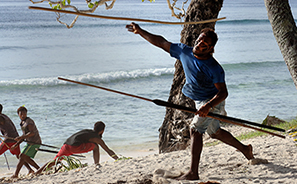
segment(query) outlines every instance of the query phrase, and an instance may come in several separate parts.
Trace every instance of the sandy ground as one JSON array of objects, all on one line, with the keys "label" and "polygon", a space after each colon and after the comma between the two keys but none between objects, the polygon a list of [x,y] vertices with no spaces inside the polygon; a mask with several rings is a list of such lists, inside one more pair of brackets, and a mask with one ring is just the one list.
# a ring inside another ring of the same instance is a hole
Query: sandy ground
[{"label": "sandy ground", "polygon": [[[179,151],[163,154],[159,154],[155,153],[147,156],[134,157],[128,160],[122,160],[115,162],[108,162],[102,163],[102,167],[98,168],[91,164],[87,167],[66,172],[47,175],[41,175],[14,181],[14,183],[49,184],[66,183],[64,184],[86,183],[90,184],[95,183],[105,184],[136,183],[146,184],[153,183],[199,183],[211,181],[219,183],[237,184],[256,183],[264,184],[275,183],[280,183],[297,184],[297,150],[296,143],[290,135],[286,134],[286,139],[284,139],[270,135],[258,137],[243,141],[244,144],[252,144],[255,158],[258,159],[266,159],[268,163],[253,164],[247,160],[242,154],[232,147],[222,143],[217,145],[203,148],[199,170],[200,180],[192,181],[178,181],[169,177],[180,175],[188,171],[190,164],[190,150]],[[227,127],[233,135],[237,135],[247,131],[251,131],[250,129],[235,127]],[[204,138],[205,142],[209,142],[213,140],[206,136]],[[2,179],[3,184],[10,180]]]}]

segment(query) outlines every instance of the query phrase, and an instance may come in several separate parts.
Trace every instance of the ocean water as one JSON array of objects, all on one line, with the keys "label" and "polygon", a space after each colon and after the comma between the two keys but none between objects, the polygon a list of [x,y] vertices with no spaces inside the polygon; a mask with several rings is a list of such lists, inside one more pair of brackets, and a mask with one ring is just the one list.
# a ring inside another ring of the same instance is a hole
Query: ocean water
[{"label": "ocean water", "polygon": [[[25,105],[28,110],[28,116],[34,120],[39,130],[43,143],[60,147],[68,136],[79,130],[92,127],[96,121],[103,121],[107,125],[103,138],[109,147],[119,154],[153,148],[157,150],[158,138],[158,129],[162,124],[166,109],[146,101],[85,86],[68,83],[57,79],[63,77],[104,87],[152,99],[168,100],[173,77],[175,60],[162,50],[154,47],[138,36],[127,31],[124,26],[130,22],[79,17],[77,22],[72,29],[68,29],[56,21],[54,13],[27,9],[33,4],[28,1],[15,0],[11,1],[3,0],[0,4],[0,102],[4,107],[3,112],[12,119],[20,134],[19,121],[16,111],[19,106]],[[216,28],[219,38],[214,55],[226,71],[226,81],[229,92],[226,107],[229,116],[240,118],[260,123],[269,114],[286,120],[290,120],[296,117],[295,105],[297,100],[297,92],[285,63],[274,38],[263,1],[253,0],[226,0],[219,16],[228,18],[217,23]],[[165,1],[147,2],[122,0],[117,2],[112,10],[106,10],[102,7],[97,10],[96,14],[170,21],[179,21],[172,17]],[[145,23],[139,23],[143,28],[156,34],[160,34],[172,42],[179,42],[182,26]],[[52,154],[39,152],[36,157],[36,161],[41,164],[55,156]],[[12,168],[17,164],[17,160],[10,153],[6,152],[7,157]],[[5,159],[1,155],[0,160],[0,169],[7,170]],[[297,2],[289,1],[295,17],[297,12]],[[74,16],[66,15],[64,19],[68,22]],[[85,2],[72,1],[82,7]],[[48,7],[47,4],[36,5]]]}]

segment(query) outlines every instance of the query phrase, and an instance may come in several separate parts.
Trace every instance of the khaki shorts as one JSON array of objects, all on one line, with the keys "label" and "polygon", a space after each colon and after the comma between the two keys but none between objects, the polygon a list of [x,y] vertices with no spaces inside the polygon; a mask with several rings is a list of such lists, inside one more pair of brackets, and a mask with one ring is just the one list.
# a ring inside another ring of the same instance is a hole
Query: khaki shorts
[{"label": "khaki shorts", "polygon": [[[199,117],[199,115],[195,115],[190,125],[190,128],[202,134],[205,133],[206,130],[208,134],[211,135],[215,133],[219,130],[220,126],[220,121],[212,118],[206,117]],[[211,109],[210,112],[211,112],[218,114],[226,114],[225,107],[225,101],[222,102]],[[199,109],[202,105],[206,104],[209,100],[204,100],[206,101],[195,101],[196,109]]]}]

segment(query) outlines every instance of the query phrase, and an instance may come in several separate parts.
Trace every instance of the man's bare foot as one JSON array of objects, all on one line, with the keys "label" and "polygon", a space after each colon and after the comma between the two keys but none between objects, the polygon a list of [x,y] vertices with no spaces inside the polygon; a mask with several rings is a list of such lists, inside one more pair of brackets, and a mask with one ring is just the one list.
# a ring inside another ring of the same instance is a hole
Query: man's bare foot
[{"label": "man's bare foot", "polygon": [[254,159],[253,151],[252,144],[251,146],[250,144],[246,146],[246,148],[243,152],[244,156],[249,160]]},{"label": "man's bare foot", "polygon": [[16,175],[12,175],[11,178],[18,178],[18,176]]},{"label": "man's bare foot", "polygon": [[199,180],[199,177],[197,172],[196,174],[190,171],[189,172],[175,179],[178,180]]},{"label": "man's bare foot", "polygon": [[30,170],[27,175],[34,174],[35,173],[34,170]]}]

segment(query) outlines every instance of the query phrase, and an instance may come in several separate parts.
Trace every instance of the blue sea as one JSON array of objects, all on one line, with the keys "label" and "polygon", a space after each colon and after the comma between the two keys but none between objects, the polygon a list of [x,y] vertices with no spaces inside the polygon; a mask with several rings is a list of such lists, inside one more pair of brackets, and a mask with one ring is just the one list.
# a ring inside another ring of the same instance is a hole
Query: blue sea
[{"label": "blue sea", "polygon": [[[146,101],[85,86],[69,83],[57,79],[61,77],[92,84],[152,99],[168,100],[173,78],[175,60],[162,50],[151,45],[145,41],[138,35],[129,32],[124,28],[130,21],[122,21],[79,17],[73,28],[69,29],[57,22],[55,13],[36,10],[29,10],[27,6],[36,6],[49,7],[46,3],[33,5],[30,1],[16,0],[1,0],[0,7],[0,103],[4,106],[3,113],[7,115],[12,119],[20,133],[19,119],[16,112],[18,107],[24,105],[28,110],[28,116],[34,120],[39,130],[43,143],[60,147],[68,136],[81,129],[92,128],[94,123],[99,120],[105,122],[106,128],[103,138],[108,146],[120,155],[128,152],[152,149],[157,150],[159,129],[163,121],[165,113],[165,108]],[[229,116],[235,117],[261,123],[268,114],[286,120],[290,120],[296,117],[297,91],[274,37],[263,0],[225,0],[224,4],[219,17],[228,17],[224,20],[217,22],[216,29],[219,37],[214,56],[222,65],[226,73],[226,81],[229,92],[226,107]],[[160,20],[177,22],[176,18],[172,17],[166,1],[157,0],[153,2],[137,0],[118,0],[110,11],[101,6],[94,14]],[[182,25],[168,25],[138,22],[143,28],[156,34],[160,34],[172,42],[179,42]],[[35,158],[37,163],[41,164],[54,157],[54,154],[39,152]],[[17,159],[6,151],[12,173],[17,163]],[[290,0],[290,4],[295,18],[297,13],[297,1]],[[0,171],[7,170],[5,158],[0,156]],[[72,0],[80,7],[86,6],[84,1]],[[69,23],[74,16],[66,15],[62,18]]]}]

